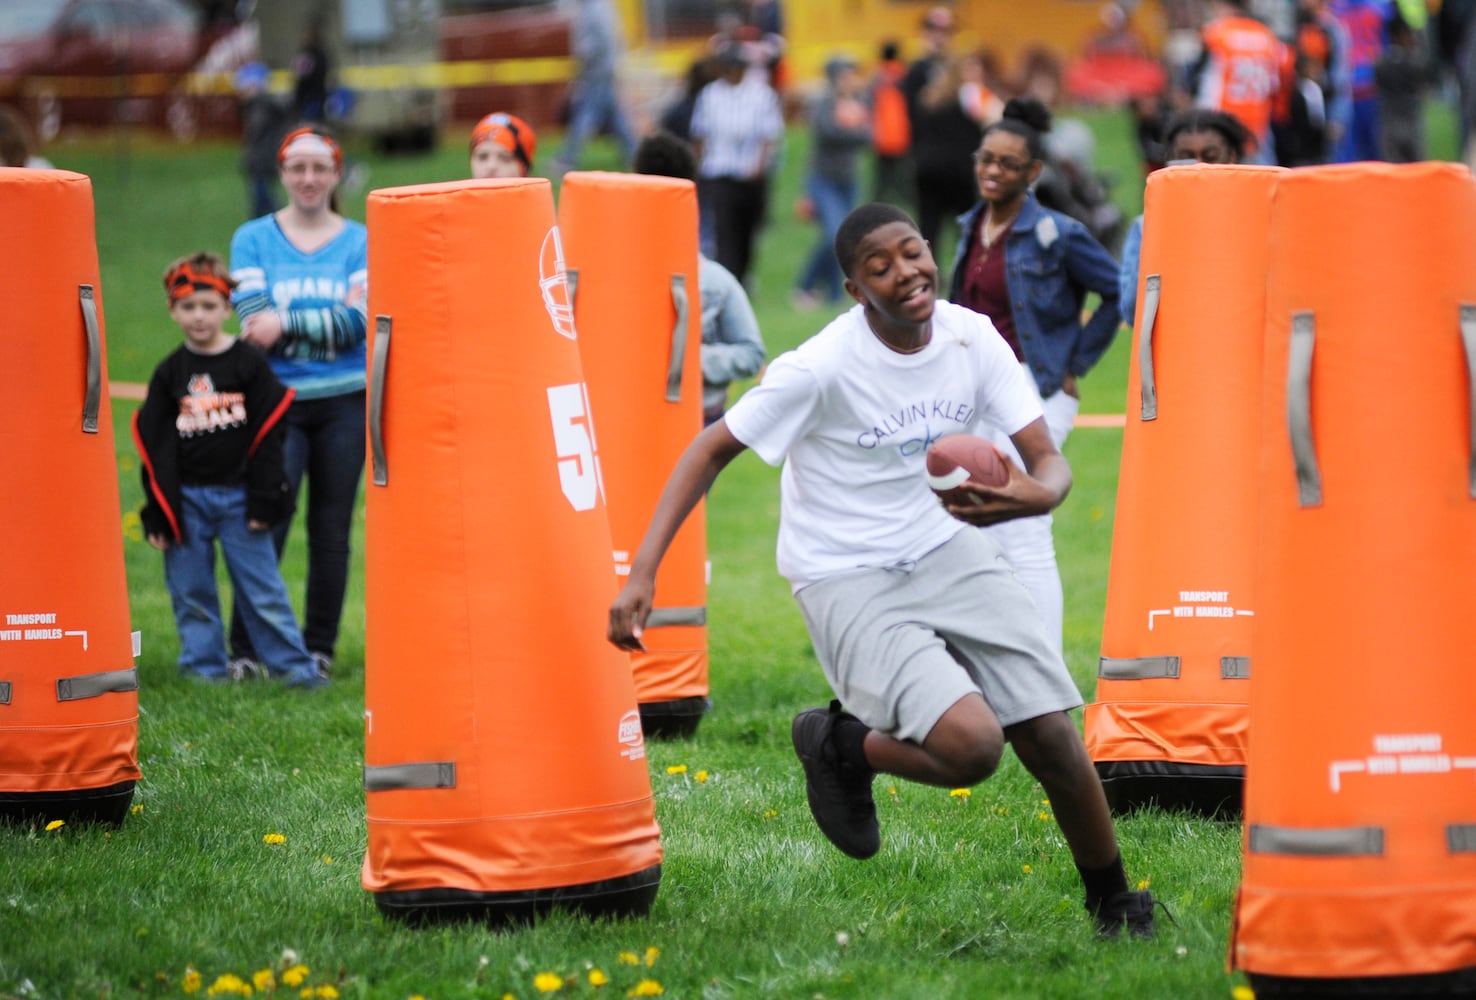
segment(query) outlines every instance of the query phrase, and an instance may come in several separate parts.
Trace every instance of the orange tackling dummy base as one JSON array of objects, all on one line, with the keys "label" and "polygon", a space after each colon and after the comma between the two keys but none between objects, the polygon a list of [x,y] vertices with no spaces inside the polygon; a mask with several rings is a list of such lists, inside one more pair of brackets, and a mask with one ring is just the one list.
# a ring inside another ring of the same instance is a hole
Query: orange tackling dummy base
[{"label": "orange tackling dummy base", "polygon": [[1432,163],[1400,166],[1364,164],[1292,170],[1277,185],[1269,245],[1259,487],[1262,499],[1245,814],[1244,865],[1229,953],[1233,967],[1249,973],[1257,997],[1476,996],[1476,729],[1470,722],[1476,692],[1471,574],[1476,562],[1476,490],[1471,391],[1476,333],[1476,181],[1463,166]]},{"label": "orange tackling dummy base", "polygon": [[119,517],[118,475],[108,392],[92,189],[88,177],[65,171],[0,168],[0,216],[10,237],[0,244],[0,298],[6,317],[0,328],[0,369],[6,418],[0,422],[0,449],[8,470],[0,479],[0,533],[4,555],[0,578],[0,820],[39,824],[55,819],[120,824],[128,812],[137,778],[137,683]]},{"label": "orange tackling dummy base", "polygon": [[[1262,333],[1271,206],[1280,168],[1246,166],[1178,166],[1153,172],[1146,190],[1139,316],[1135,329],[1096,699],[1084,712],[1084,737],[1114,812],[1151,805],[1233,817],[1241,810],[1247,744],[1257,522]],[[1210,233],[1218,250],[1202,252]]]},{"label": "orange tackling dummy base", "polygon": [[362,880],[383,913],[415,923],[472,918],[496,924],[526,921],[555,905],[593,915],[643,915],[660,887],[661,849],[629,659],[605,640],[607,610],[616,593],[600,465],[548,180],[462,181],[374,191],[368,201],[371,330],[366,555],[366,788],[369,835]]},{"label": "orange tackling dummy base", "polygon": [[[681,453],[702,428],[701,311],[698,283],[698,223],[695,184],[669,177],[597,172],[573,172],[563,178],[558,212],[571,274],[580,350],[600,442],[617,576],[623,581],[670,472]],[[656,578],[656,600],[641,639],[647,650],[629,654],[644,730],[649,737],[690,736],[710,704],[706,622],[707,554],[704,506],[700,501],[670,544]]]}]

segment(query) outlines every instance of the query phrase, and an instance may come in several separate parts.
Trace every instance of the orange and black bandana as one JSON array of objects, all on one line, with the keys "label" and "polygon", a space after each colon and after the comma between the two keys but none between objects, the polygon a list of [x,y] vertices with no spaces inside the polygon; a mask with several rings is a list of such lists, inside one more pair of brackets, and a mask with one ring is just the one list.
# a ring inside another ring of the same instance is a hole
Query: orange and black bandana
[{"label": "orange and black bandana", "polygon": [[277,157],[279,165],[283,164],[289,156],[301,154],[331,156],[337,168],[341,170],[343,162],[342,150],[333,138],[310,127],[303,127],[288,133],[280,145]]},{"label": "orange and black bandana", "polygon": [[537,140],[533,129],[519,117],[506,113],[499,112],[486,115],[475,125],[470,138],[470,151],[474,152],[478,146],[487,141],[495,141],[514,155],[527,171],[531,171],[536,150]]},{"label": "orange and black bandana", "polygon": [[164,282],[171,306],[197,291],[214,290],[229,301],[232,284],[226,279],[214,274],[195,270],[187,262],[171,270],[165,277]]}]

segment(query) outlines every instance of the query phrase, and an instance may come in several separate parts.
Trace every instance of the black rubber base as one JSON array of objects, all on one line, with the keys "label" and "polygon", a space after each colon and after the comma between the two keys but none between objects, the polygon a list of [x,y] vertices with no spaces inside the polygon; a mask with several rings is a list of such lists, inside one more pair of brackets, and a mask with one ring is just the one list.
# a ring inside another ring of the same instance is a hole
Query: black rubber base
[{"label": "black rubber base", "polygon": [[640,703],[639,708],[643,732],[647,739],[677,739],[690,737],[694,734],[701,719],[711,706],[711,699],[704,697],[693,697],[669,701]]},{"label": "black rubber base", "polygon": [[1318,998],[1322,1000],[1345,998],[1352,1000],[1441,1000],[1469,1000],[1476,997],[1476,966],[1445,973],[1384,977],[1342,978],[1311,978],[1250,975],[1249,978],[1257,1000],[1279,1000],[1283,998]]},{"label": "black rubber base", "polygon": [[95,824],[121,826],[129,812],[136,782],[131,780],[100,788],[29,793],[0,792],[0,823],[19,826],[42,826],[54,820],[62,820],[70,824]]},{"label": "black rubber base", "polygon": [[501,892],[480,892],[452,889],[407,890],[375,893],[376,903],[381,914],[414,926],[429,926],[452,923],[478,922],[497,930],[525,927],[555,908],[575,912],[594,919],[621,919],[647,916],[659,889],[662,865],[658,864],[640,872],[614,879],[559,888]]},{"label": "black rubber base", "polygon": [[1109,806],[1114,814],[1120,815],[1147,808],[1189,812],[1212,819],[1231,820],[1240,818],[1243,809],[1244,767],[1199,765],[1159,761],[1109,761],[1095,763]]}]

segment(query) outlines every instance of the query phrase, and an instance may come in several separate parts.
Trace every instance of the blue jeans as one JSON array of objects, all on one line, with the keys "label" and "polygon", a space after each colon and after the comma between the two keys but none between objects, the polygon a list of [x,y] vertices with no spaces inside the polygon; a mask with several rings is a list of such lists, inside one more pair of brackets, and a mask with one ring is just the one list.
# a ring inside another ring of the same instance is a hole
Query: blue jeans
[{"label": "blue jeans", "polygon": [[245,487],[182,486],[184,540],[164,550],[166,581],[172,602],[180,641],[179,668],[182,674],[210,680],[228,680],[226,645],[216,582],[214,544],[218,541],[231,581],[241,620],[268,671],[294,684],[315,685],[318,681],[317,668],[303,642],[268,532],[248,530]]},{"label": "blue jeans", "polygon": [[856,203],[857,187],[854,181],[844,182],[811,175],[807,180],[807,189],[821,232],[800,275],[797,285],[799,290],[823,293],[831,303],[841,299],[843,276],[833,248],[835,236],[841,224]]},{"label": "blue jeans", "polygon": [[[295,401],[288,410],[284,460],[294,498],[298,498],[304,474],[308,482],[306,511],[308,564],[303,635],[308,650],[332,657],[337,641],[349,571],[351,527],[365,460],[366,395],[363,390],[331,397]],[[257,658],[250,636],[245,631],[239,612],[233,615],[231,645],[237,656]],[[285,548],[291,521],[277,525],[273,535],[278,560]]]},{"label": "blue jeans", "polygon": [[570,121],[563,148],[557,158],[560,163],[569,168],[577,168],[583,144],[591,136],[603,131],[609,131],[620,143],[624,157],[629,160],[636,146],[635,136],[617,93],[614,79],[597,81],[576,80],[570,95]]}]

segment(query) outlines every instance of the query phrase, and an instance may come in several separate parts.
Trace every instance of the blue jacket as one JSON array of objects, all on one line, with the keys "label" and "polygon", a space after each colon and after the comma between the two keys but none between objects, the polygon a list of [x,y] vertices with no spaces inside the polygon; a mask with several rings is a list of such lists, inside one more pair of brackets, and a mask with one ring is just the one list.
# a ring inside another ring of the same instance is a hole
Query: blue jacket
[{"label": "blue jacket", "polygon": [[[1040,205],[1033,192],[1026,195],[1026,201],[1006,237],[1006,277],[1019,343],[1043,398],[1058,392],[1066,375],[1084,376],[1109,348],[1119,326],[1118,265],[1109,252],[1078,221]],[[969,241],[975,240],[985,204],[981,201],[959,218],[961,235],[955,253],[948,297],[953,302],[962,302],[962,264]],[[1101,304],[1084,324],[1080,320],[1086,293],[1095,292],[1101,296]]]}]

